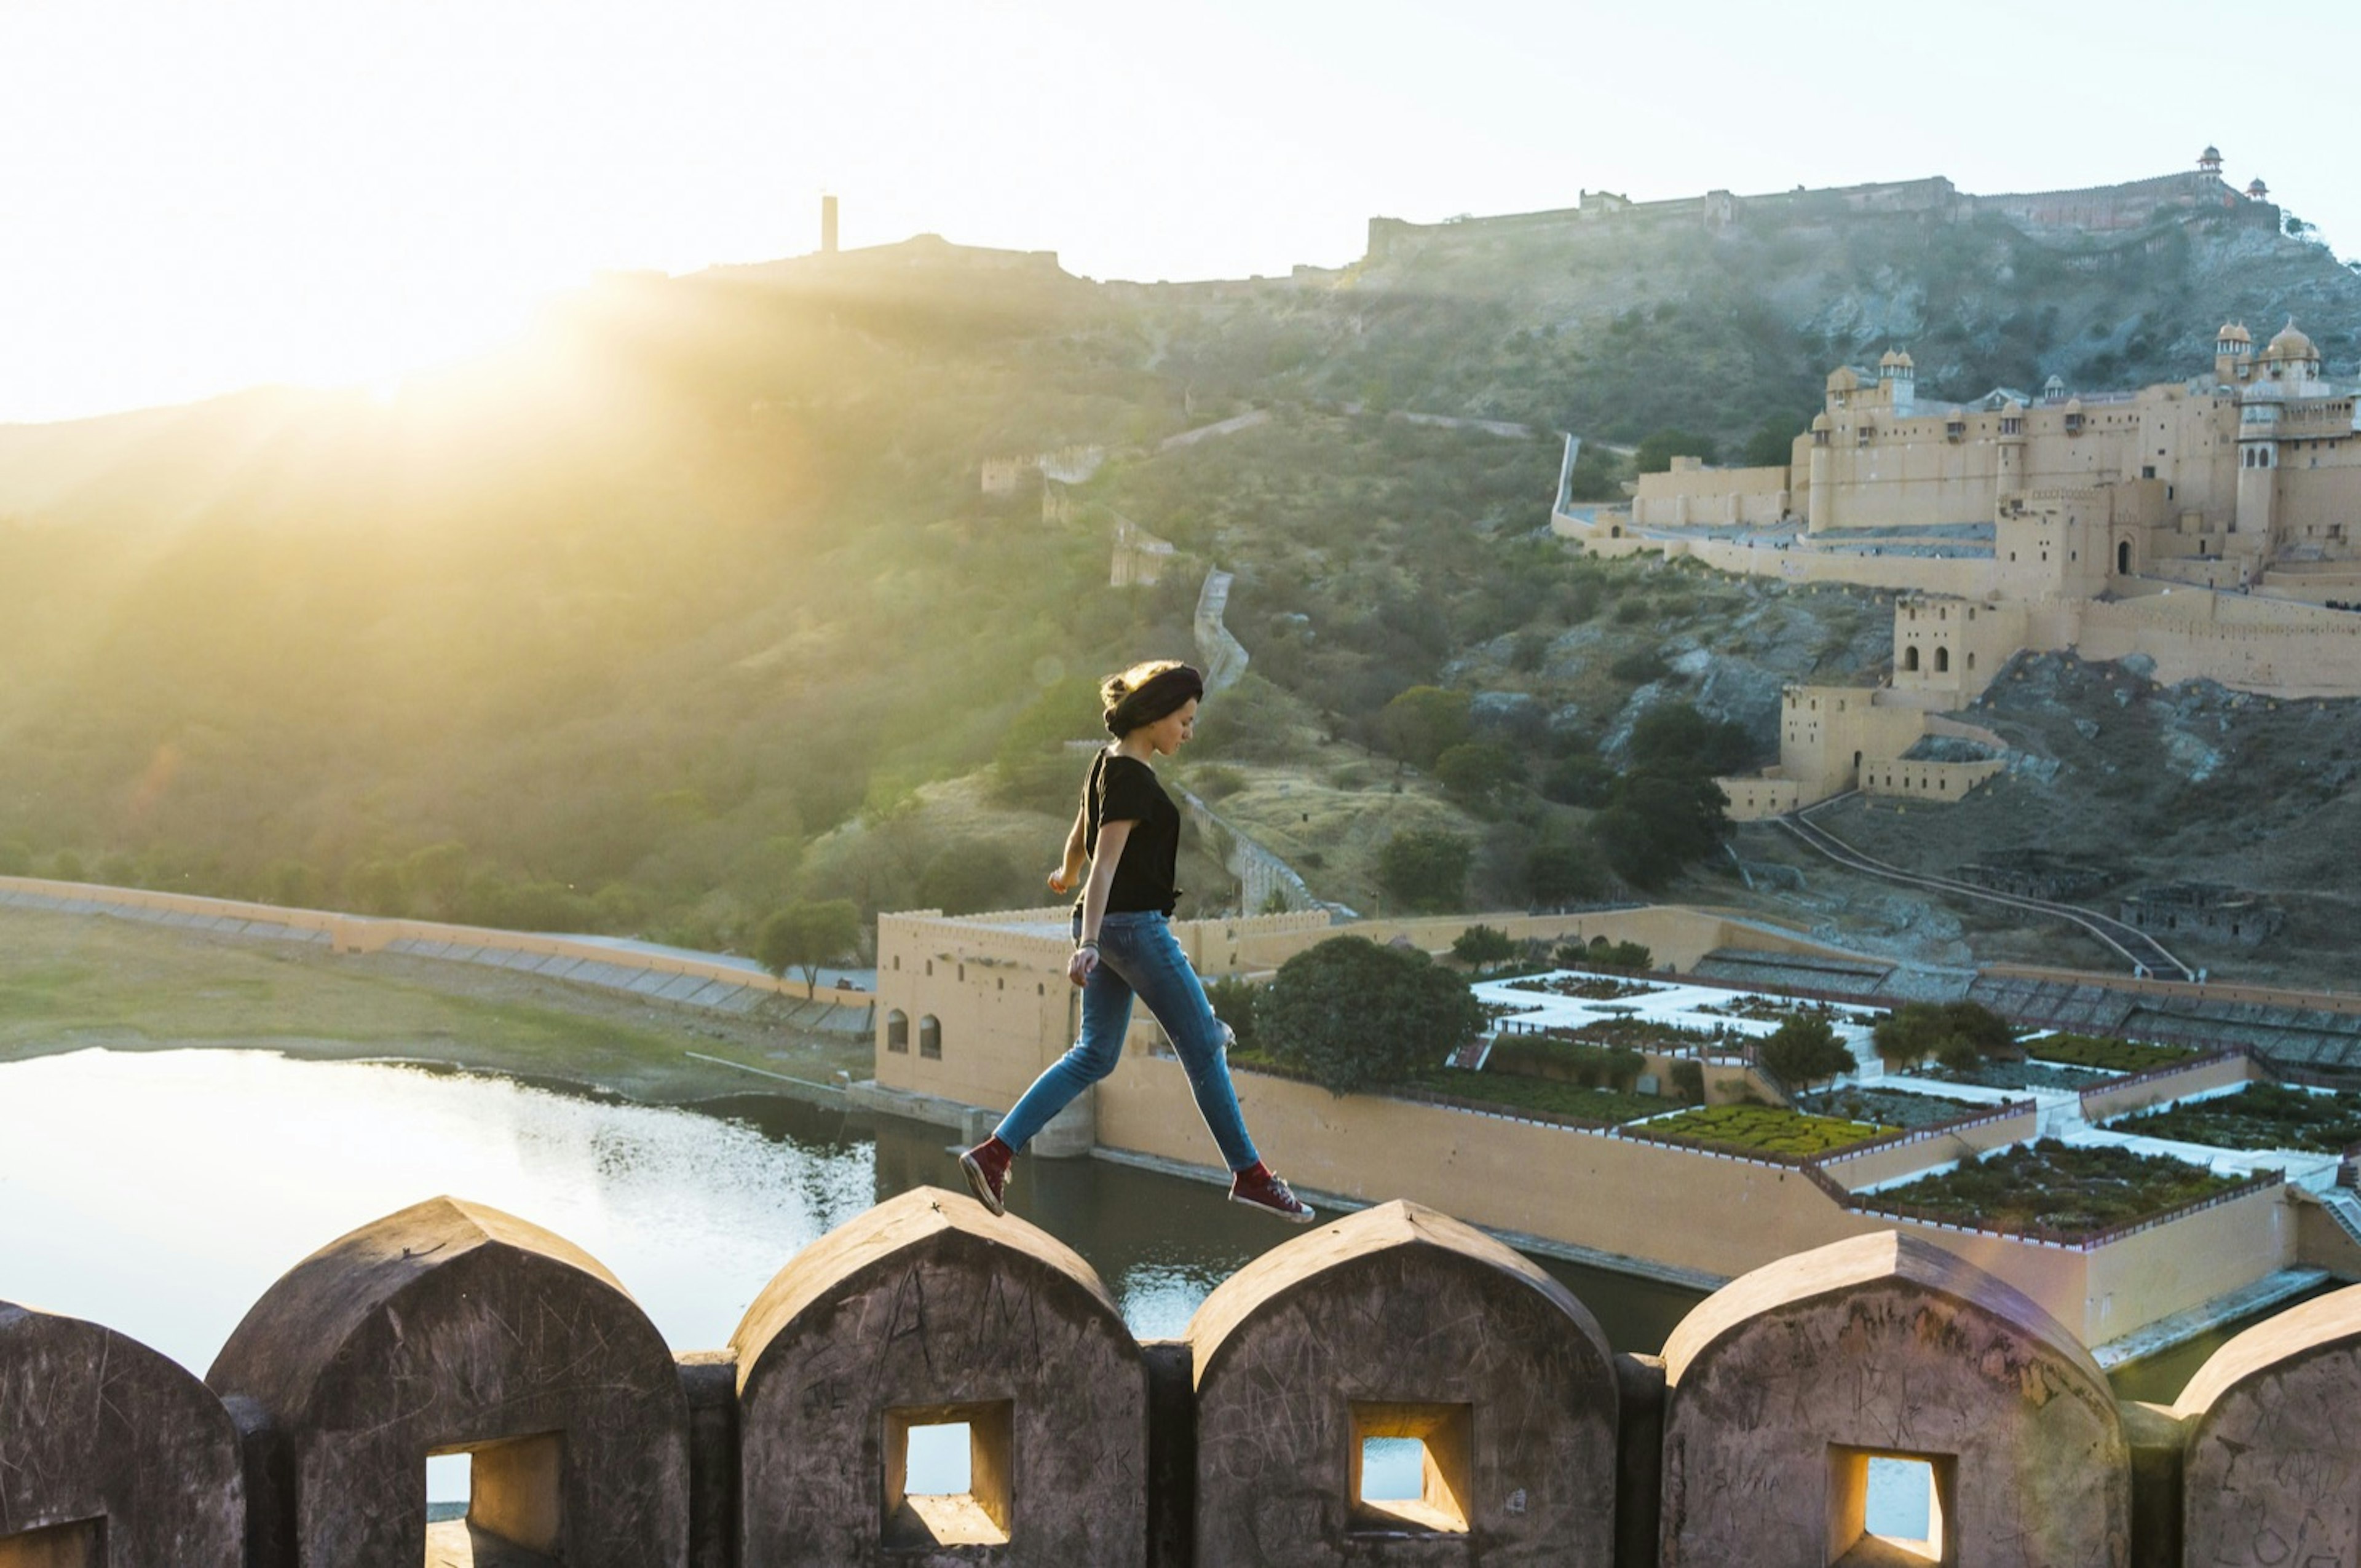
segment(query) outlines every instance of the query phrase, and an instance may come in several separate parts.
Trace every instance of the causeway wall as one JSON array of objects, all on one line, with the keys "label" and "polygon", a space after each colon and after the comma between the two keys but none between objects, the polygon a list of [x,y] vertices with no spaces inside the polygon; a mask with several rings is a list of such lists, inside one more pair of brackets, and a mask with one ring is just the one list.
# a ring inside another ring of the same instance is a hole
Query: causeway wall
[{"label": "causeway wall", "polygon": [[[1949,1250],[1888,1229],[1768,1261],[1699,1303],[1653,1357],[1614,1352],[1577,1296],[1496,1240],[1442,1212],[1396,1201],[1284,1239],[1212,1292],[1177,1340],[1137,1341],[1090,1266],[1049,1234],[950,1192],[921,1187],[869,1211],[787,1260],[721,1348],[676,1352],[596,1258],[525,1220],[446,1196],[365,1225],[297,1263],[249,1311],[203,1378],[102,1325],[0,1300],[0,1568],[414,1568],[423,1560],[629,1568],[974,1563],[1107,1568],[1369,1563],[1676,1568],[1935,1560],[1966,1568],[2180,1568],[2353,1562],[2361,1538],[2361,1286],[2288,1309],[2222,1346],[2171,1407],[2118,1400],[2082,1342],[2034,1300]],[[1933,1495],[1938,1540],[1907,1558],[1867,1486],[1872,1460],[1902,1461]],[[965,1492],[912,1493],[911,1432],[965,1428]],[[1425,1455],[1418,1497],[1370,1497],[1360,1477],[1368,1442],[1415,1440]],[[473,1496],[465,1519],[428,1521],[426,1458],[469,1453]]]}]

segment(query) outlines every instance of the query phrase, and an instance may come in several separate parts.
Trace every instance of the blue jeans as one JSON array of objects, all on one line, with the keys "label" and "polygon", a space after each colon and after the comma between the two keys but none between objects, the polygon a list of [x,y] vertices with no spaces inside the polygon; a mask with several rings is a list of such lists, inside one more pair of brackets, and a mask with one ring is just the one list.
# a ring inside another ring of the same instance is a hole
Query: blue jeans
[{"label": "blue jeans", "polygon": [[1227,1028],[1217,1019],[1191,965],[1161,912],[1111,912],[1103,917],[1098,962],[1082,989],[1081,1037],[1072,1047],[1041,1074],[996,1128],[996,1135],[1013,1150],[1020,1150],[1049,1121],[1088,1087],[1110,1074],[1119,1062],[1136,994],[1142,999],[1173,1042],[1205,1124],[1232,1171],[1246,1169],[1259,1161],[1246,1128],[1226,1063]]}]

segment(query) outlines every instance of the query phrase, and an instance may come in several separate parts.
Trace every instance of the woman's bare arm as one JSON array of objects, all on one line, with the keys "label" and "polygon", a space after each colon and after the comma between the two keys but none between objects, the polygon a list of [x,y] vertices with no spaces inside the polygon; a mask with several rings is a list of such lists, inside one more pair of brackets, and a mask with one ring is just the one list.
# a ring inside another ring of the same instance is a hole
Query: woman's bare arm
[{"label": "woman's bare arm", "polygon": [[1060,865],[1049,877],[1048,885],[1054,894],[1061,896],[1071,892],[1082,874],[1085,861],[1086,808],[1079,808],[1064,847]]},{"label": "woman's bare arm", "polygon": [[1069,978],[1076,986],[1083,984],[1098,960],[1095,947],[1115,871],[1134,822],[1127,820],[1102,822],[1082,904],[1080,944],[1070,960]]}]

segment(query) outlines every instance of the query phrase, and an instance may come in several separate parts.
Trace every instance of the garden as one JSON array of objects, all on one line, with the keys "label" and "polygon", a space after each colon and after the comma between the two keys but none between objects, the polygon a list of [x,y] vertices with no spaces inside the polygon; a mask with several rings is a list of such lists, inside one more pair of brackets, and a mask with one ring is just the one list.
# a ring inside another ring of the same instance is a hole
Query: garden
[{"label": "garden", "polygon": [[1864,1201],[1865,1208],[1982,1228],[2079,1237],[2136,1223],[2201,1201],[2238,1186],[2240,1179],[2214,1175],[2209,1168],[2168,1157],[2143,1155],[2119,1147],[2072,1146],[2052,1138],[2015,1146],[1982,1159],[1884,1191]]},{"label": "garden", "polygon": [[2059,1032],[2024,1040],[2026,1055],[2042,1061],[2124,1073],[2142,1072],[2191,1059],[2199,1054],[2189,1048],[2064,1032]]},{"label": "garden", "polygon": [[1586,1001],[1610,1001],[1652,994],[1664,989],[1661,985],[1629,981],[1605,975],[1556,973],[1510,981],[1511,989],[1543,992]]},{"label": "garden", "polygon": [[1659,1095],[1639,1093],[1625,1086],[1588,1086],[1563,1080],[1496,1071],[1478,1071],[1445,1066],[1422,1071],[1410,1081],[1412,1088],[1507,1112],[1521,1112],[1569,1117],[1598,1124],[1618,1124],[1660,1115],[1686,1102]]},{"label": "garden", "polygon": [[1770,1106],[1737,1104],[1690,1110],[1651,1121],[1635,1130],[1638,1135],[1704,1144],[1738,1152],[1803,1157],[1822,1155],[1890,1135],[1895,1128],[1879,1124],[1808,1114]]},{"label": "garden", "polygon": [[1847,1087],[1797,1098],[1797,1108],[1813,1114],[1884,1124],[1905,1130],[1950,1123],[1995,1107],[1977,1102],[1888,1088]]},{"label": "garden", "polygon": [[2133,1115],[2107,1124],[2114,1131],[2230,1149],[2280,1149],[2334,1154],[2361,1143],[2361,1096],[2308,1091],[2302,1088],[2273,1083],[2252,1083],[2235,1092]]}]

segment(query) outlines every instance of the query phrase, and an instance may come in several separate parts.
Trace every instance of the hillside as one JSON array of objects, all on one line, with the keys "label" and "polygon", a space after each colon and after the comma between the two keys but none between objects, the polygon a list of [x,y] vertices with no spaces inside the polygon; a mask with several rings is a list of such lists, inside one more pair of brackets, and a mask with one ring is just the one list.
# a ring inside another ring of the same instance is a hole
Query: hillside
[{"label": "hillside", "polygon": [[[1140,656],[1190,653],[1197,586],[1214,565],[1236,575],[1226,623],[1253,656],[1246,684],[1214,705],[1181,774],[1341,903],[1382,905],[1375,861],[1395,831],[1433,829],[1470,847],[1466,901],[1493,905],[1623,891],[1582,845],[1648,710],[1683,701],[1731,729],[1710,742],[1738,765],[1770,760],[1782,682],[1874,680],[1891,649],[1888,602],[1576,556],[1545,531],[1563,427],[1626,437],[1675,422],[1736,440],[1781,410],[1809,409],[1827,364],[1905,333],[1930,392],[2041,377],[2180,375],[2221,315],[2297,310],[2342,374],[2361,349],[2361,282],[2314,244],[2198,218],[2072,247],[1999,225],[1828,216],[1768,227],[1628,224],[1574,237],[1472,225],[1334,275],[1247,285],[1096,286],[1038,260],[919,240],[873,252],[600,286],[557,305],[515,351],[405,386],[395,400],[271,391],[72,424],[0,432],[0,868],[741,947],[765,912],[793,896],[851,896],[864,907],[1029,903],[1073,788],[1061,744],[1093,733],[1087,677]],[[1436,749],[1406,742],[1389,706],[1424,686],[1456,694],[1466,751],[1445,789]],[[984,494],[979,464],[1080,444],[1107,454],[1086,481]],[[1155,587],[1108,587],[1113,532],[1126,521],[1173,543]],[[1527,437],[1405,422],[1401,410],[1528,422]],[[1162,442],[1254,408],[1262,422],[1180,445]],[[1202,908],[1228,893],[1200,861]]]}]

